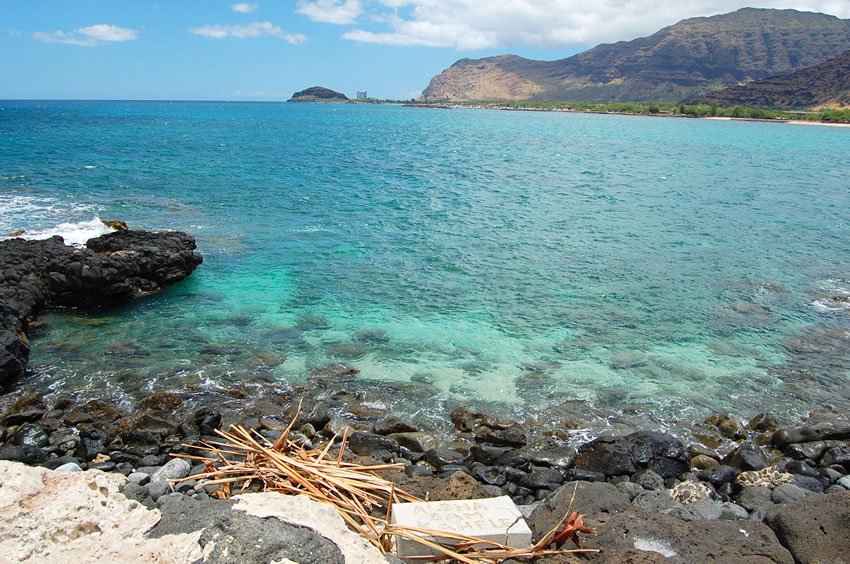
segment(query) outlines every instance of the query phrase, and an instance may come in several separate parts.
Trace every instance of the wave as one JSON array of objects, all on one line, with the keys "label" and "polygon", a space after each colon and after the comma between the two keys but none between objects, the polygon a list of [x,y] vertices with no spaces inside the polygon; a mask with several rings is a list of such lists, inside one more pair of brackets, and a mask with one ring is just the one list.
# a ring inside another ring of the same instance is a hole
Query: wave
[{"label": "wave", "polygon": [[69,222],[63,223],[44,229],[27,231],[19,237],[29,240],[35,240],[46,239],[57,235],[62,236],[66,244],[82,248],[89,239],[108,233],[112,232],[112,229],[106,226],[97,215],[90,219],[77,222]]}]

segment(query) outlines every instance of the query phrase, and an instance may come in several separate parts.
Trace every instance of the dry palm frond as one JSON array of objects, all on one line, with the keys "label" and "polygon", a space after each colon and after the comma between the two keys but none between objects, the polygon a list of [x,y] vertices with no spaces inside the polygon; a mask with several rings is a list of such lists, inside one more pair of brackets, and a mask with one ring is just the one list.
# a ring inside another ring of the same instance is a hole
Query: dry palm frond
[{"label": "dry palm frond", "polygon": [[[204,463],[206,472],[186,479],[205,480],[204,486],[221,485],[212,495],[225,499],[258,483],[263,490],[306,495],[317,501],[334,505],[344,520],[383,552],[391,552],[394,538],[406,538],[428,548],[435,554],[408,558],[413,561],[435,561],[452,559],[466,563],[490,562],[508,558],[518,558],[575,552],[597,552],[591,549],[564,550],[560,548],[570,538],[579,547],[577,534],[593,532],[582,525],[583,516],[571,513],[572,501],[565,517],[536,544],[527,548],[519,549],[482,539],[445,531],[438,531],[391,524],[389,518],[393,504],[423,501],[397,488],[394,483],[379,476],[375,471],[404,468],[402,464],[389,464],[366,466],[343,461],[343,452],[347,438],[347,427],[341,438],[335,435],[323,448],[308,449],[288,437],[301,410],[299,409],[281,436],[273,442],[253,431],[249,431],[239,426],[232,426],[230,432],[217,430],[223,440],[206,442],[193,447],[206,452],[206,456],[177,455]],[[329,453],[339,438],[339,455],[331,457]]]}]

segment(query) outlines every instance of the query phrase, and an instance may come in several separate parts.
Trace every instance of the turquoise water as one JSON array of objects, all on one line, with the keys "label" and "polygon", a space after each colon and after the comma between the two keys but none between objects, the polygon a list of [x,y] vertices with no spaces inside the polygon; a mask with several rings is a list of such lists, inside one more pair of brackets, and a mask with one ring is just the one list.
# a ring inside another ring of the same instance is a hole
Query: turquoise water
[{"label": "turquoise water", "polygon": [[308,371],[338,362],[361,369],[356,385],[402,411],[429,415],[456,403],[484,404],[523,414],[568,401],[607,410],[638,410],[666,420],[696,419],[721,408],[745,417],[766,409],[797,415],[818,406],[846,410],[850,404],[850,309],[844,301],[850,293],[850,129],[780,124],[576,114],[419,109],[394,106],[230,103],[0,102],[0,231],[91,231],[93,218],[124,219],[135,228],[187,230],[195,235],[206,262],[190,279],[153,298],[123,308],[45,315],[47,327],[33,335],[32,376],[19,385],[24,388],[131,396],[150,390],[266,382],[306,382]]}]

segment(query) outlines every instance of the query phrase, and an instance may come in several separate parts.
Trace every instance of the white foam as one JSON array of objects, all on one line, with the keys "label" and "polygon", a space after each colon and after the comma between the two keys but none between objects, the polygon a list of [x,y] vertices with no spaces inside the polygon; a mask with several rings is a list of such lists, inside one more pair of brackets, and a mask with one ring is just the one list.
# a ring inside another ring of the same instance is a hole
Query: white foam
[{"label": "white foam", "polygon": [[56,235],[62,236],[66,244],[79,247],[83,246],[89,239],[112,232],[112,229],[103,224],[101,220],[97,215],[91,219],[79,222],[67,223],[61,223],[55,226],[40,230],[28,231],[20,237],[25,239],[32,240],[46,239]]}]

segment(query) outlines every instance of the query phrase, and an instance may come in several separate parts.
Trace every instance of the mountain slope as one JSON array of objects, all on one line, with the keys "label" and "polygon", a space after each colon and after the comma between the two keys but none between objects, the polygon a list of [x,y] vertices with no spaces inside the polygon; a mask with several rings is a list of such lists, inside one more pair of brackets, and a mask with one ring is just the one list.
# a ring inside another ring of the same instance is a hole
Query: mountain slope
[{"label": "mountain slope", "polygon": [[784,109],[793,109],[819,107],[850,107],[850,50],[841,55],[818,65],[806,68],[784,76],[773,77],[763,80],[714,92],[688,100],[687,103],[714,105],[724,107],[738,106]]},{"label": "mountain slope", "polygon": [[850,21],[826,15],[799,11],[745,8],[729,14],[688,19],[663,29],[651,36],[612,44],[603,44],[583,53],[557,61],[536,61],[510,55],[473,60],[462,59],[432,79],[422,96],[424,100],[567,100],[600,102],[617,101],[676,101],[741,82],[787,73],[820,63],[850,49]]}]

